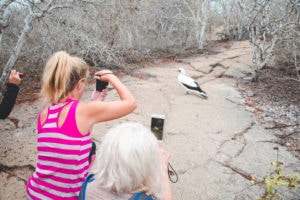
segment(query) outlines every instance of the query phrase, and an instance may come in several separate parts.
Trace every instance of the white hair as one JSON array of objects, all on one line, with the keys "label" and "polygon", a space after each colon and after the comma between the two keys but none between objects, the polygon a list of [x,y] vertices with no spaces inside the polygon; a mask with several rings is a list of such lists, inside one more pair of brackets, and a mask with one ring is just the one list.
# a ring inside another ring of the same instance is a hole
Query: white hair
[{"label": "white hair", "polygon": [[162,191],[163,184],[162,183],[162,168],[160,162],[159,146],[156,138],[150,130],[141,124],[132,122],[126,122],[112,128],[107,132],[97,150],[94,170],[91,171],[95,174],[95,182],[100,187],[113,192],[122,193],[134,193],[139,191],[143,191],[150,194],[154,194],[155,196],[159,197]]}]

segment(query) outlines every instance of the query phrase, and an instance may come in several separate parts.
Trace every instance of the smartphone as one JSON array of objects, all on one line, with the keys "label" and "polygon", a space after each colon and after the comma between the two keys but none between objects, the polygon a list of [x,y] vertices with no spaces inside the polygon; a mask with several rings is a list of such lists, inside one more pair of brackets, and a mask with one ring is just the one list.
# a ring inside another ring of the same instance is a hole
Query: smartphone
[{"label": "smartphone", "polygon": [[155,135],[159,141],[162,141],[163,139],[164,123],[165,119],[165,115],[157,114],[152,114],[151,117],[151,130]]},{"label": "smartphone", "polygon": [[107,87],[108,83],[108,82],[103,81],[99,80],[96,80],[96,90],[100,92],[102,92],[102,90],[103,90]]}]

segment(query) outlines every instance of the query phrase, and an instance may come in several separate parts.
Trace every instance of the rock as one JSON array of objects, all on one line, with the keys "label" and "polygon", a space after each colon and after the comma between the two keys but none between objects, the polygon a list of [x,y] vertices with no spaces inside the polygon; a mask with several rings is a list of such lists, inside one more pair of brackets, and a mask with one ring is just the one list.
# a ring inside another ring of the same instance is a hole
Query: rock
[{"label": "rock", "polygon": [[255,95],[253,91],[248,91],[247,94],[248,97],[252,97],[255,96]]},{"label": "rock", "polygon": [[0,126],[1,130],[7,131],[11,130],[15,130],[16,128],[16,127],[13,122],[8,119],[3,119],[5,120],[0,120]]}]

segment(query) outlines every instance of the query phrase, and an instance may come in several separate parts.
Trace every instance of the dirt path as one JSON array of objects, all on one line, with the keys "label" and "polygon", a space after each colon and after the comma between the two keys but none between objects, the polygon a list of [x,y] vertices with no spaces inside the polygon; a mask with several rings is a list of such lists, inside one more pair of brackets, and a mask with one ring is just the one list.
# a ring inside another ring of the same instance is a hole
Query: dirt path
[{"label": "dirt path", "polygon": [[[166,115],[163,146],[169,151],[171,158],[170,162],[177,172],[179,178],[177,183],[172,183],[174,194],[176,200],[241,199],[256,199],[262,196],[265,191],[263,184],[251,184],[250,177],[255,177],[256,182],[262,182],[270,168],[270,161],[275,160],[277,156],[273,146],[277,146],[277,139],[271,131],[265,129],[256,119],[251,110],[244,104],[245,100],[236,88],[236,79],[241,78],[247,79],[251,73],[250,65],[251,57],[250,48],[248,42],[236,42],[229,48],[218,49],[218,53],[211,55],[204,55],[167,62],[158,61],[134,72],[134,76],[126,76],[122,78],[125,83],[133,92],[138,102],[138,107],[135,112],[123,118],[105,123],[97,124],[93,129],[92,133],[94,140],[100,142],[102,136],[109,127],[124,121],[136,121],[150,127],[151,114],[162,114]],[[25,199],[25,184],[27,179],[31,174],[34,168],[36,160],[36,135],[35,131],[36,117],[42,103],[38,101],[31,104],[27,103],[16,106],[11,116],[19,120],[17,130],[9,120],[1,121],[6,130],[1,131],[0,199]],[[200,83],[202,89],[206,91],[209,99],[203,99],[194,95],[185,95],[182,89],[176,81],[177,67],[184,67],[187,73]],[[279,147],[278,159],[283,162],[283,168],[286,173],[300,172],[300,161],[284,147]],[[279,190],[285,200],[300,199],[300,189],[288,190],[283,188]],[[110,90],[107,100],[112,100],[116,98],[115,90]],[[83,99],[88,99],[92,92],[94,86],[92,84]]]}]

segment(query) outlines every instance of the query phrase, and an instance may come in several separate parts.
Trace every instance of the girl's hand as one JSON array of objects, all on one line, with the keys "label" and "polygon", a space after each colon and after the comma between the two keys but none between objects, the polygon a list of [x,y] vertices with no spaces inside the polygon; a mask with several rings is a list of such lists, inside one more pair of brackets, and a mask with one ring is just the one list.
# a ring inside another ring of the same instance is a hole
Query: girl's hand
[{"label": "girl's hand", "polygon": [[91,98],[91,100],[96,101],[104,101],[106,96],[107,96],[107,89],[103,89],[105,90],[101,90],[103,91],[101,92],[94,90],[96,91],[93,91]]},{"label": "girl's hand", "polygon": [[168,164],[170,156],[168,152],[162,148],[160,146],[159,151],[161,162],[163,169],[167,169],[168,168]]},{"label": "girl's hand", "polygon": [[109,70],[100,70],[102,71],[97,71],[95,74],[95,78],[99,80],[109,82],[108,76],[111,75],[113,75],[113,72]]}]

